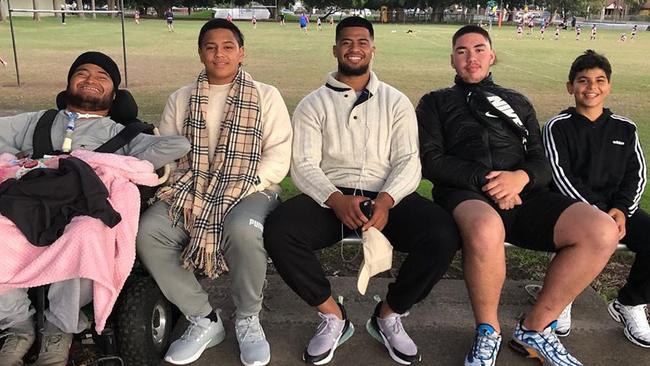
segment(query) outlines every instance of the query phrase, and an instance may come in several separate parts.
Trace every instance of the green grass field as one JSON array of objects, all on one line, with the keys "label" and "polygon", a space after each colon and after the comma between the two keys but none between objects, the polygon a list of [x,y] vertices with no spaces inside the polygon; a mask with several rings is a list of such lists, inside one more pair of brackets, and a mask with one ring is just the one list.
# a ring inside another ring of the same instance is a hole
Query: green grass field
[{"label": "green grass field", "polygon": [[[564,86],[570,62],[580,53],[590,47],[609,56],[614,68],[613,91],[608,104],[616,113],[630,117],[637,123],[648,158],[650,150],[650,106],[646,101],[650,86],[650,32],[640,32],[638,40],[618,43],[619,31],[600,30],[598,41],[591,42],[583,31],[583,40],[575,41],[573,31],[565,31],[557,42],[548,31],[546,40],[538,39],[537,29],[533,36],[516,39],[513,26],[491,31],[499,60],[492,70],[496,81],[502,85],[519,90],[529,97],[535,106],[541,123],[573,102]],[[8,20],[0,24],[0,54],[11,63],[8,67],[0,70],[0,111],[28,111],[50,107],[57,92],[64,88],[69,65],[80,52],[92,49],[101,50],[113,56],[122,67],[120,24],[118,19],[69,17],[65,27],[55,18],[45,18],[39,23],[23,17],[14,17],[22,87],[16,87]],[[144,19],[139,26],[126,19],[126,34],[129,88],[139,102],[141,118],[156,123],[168,96],[176,89],[194,80],[201,67],[197,54],[196,38],[203,21],[175,21],[175,33],[168,33],[164,21]],[[319,33],[311,23],[308,35],[300,32],[297,23],[289,23],[284,28],[273,22],[259,22],[255,31],[249,22],[238,22],[246,37],[246,69],[257,79],[279,88],[291,113],[301,98],[321,84],[327,72],[335,69],[335,61],[331,52],[335,32],[327,23]],[[374,68],[380,78],[401,90],[416,104],[421,96],[429,90],[451,85],[454,73],[449,63],[450,39],[458,25],[376,25],[375,41],[377,49]],[[644,207],[650,203],[650,194],[646,193]],[[424,184],[420,191],[427,193],[429,185]],[[407,34],[406,29],[412,29],[415,34]]]}]

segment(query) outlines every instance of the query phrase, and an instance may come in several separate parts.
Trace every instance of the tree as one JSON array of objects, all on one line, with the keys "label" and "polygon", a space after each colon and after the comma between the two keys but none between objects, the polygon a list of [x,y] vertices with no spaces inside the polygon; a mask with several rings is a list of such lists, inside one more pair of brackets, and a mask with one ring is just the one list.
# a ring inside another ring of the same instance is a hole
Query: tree
[{"label": "tree", "polygon": [[0,0],[0,22],[5,20],[6,15],[4,13],[4,11],[3,0]]},{"label": "tree", "polygon": [[[115,0],[108,0],[107,3],[109,12],[115,10],[116,6],[116,4]],[[113,13],[111,13],[111,18],[115,17],[116,15]]]},{"label": "tree", "polygon": [[188,15],[191,14],[191,9],[197,7],[204,7],[204,8],[213,6],[215,1],[211,0],[182,0],[180,4],[188,8]]},{"label": "tree", "polygon": [[[55,10],[59,10],[60,8],[58,4],[58,0],[52,0],[52,9]],[[58,17],[59,17],[59,13],[55,13],[53,14],[55,18]],[[0,13],[0,21],[2,21],[2,17]]]},{"label": "tree", "polygon": [[157,16],[158,18],[162,18],[164,17],[164,13],[167,8],[171,8],[173,4],[173,0],[146,0],[142,1],[142,6],[146,8],[147,7],[153,7],[156,11]]},{"label": "tree", "polygon": [[303,0],[303,4],[310,8],[326,9],[330,8],[343,9],[347,9],[352,8],[352,0]]},{"label": "tree", "polygon": [[[33,20],[38,21],[40,21],[40,16],[39,12],[34,12],[33,15]],[[33,10],[37,10],[38,8],[37,4],[37,0],[32,0],[33,8]]]},{"label": "tree", "polygon": [[[586,12],[588,7],[595,8],[600,8],[604,6],[605,0],[546,0],[532,3],[542,7],[551,12],[557,11],[561,12],[578,14]],[[521,0],[519,1],[510,1],[506,2],[512,7],[523,8],[526,4],[530,5],[531,1],[529,0]]]},{"label": "tree", "polygon": [[[587,7],[592,3],[595,3],[596,1],[588,0],[575,0],[571,1],[565,0],[549,0],[545,2],[549,10],[556,10],[560,12],[564,11],[566,13],[579,13],[586,12]],[[597,1],[599,3],[602,3],[602,1]]]}]

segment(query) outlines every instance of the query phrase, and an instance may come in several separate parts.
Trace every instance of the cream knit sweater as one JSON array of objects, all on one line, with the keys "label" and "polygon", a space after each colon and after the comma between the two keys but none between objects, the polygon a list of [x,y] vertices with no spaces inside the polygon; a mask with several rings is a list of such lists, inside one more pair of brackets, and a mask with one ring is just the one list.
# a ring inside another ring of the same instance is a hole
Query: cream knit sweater
[{"label": "cream knit sweater", "polygon": [[[269,188],[277,192],[280,192],[279,183],[286,175],[289,169],[291,153],[292,132],[289,115],[283,99],[279,92],[275,87],[256,81],[254,83],[260,96],[262,129],[263,131],[261,160],[258,166],[257,174],[260,182],[248,194]],[[197,84],[193,83],[179,89],[171,94],[164,109],[159,126],[161,135],[182,135],[189,104],[189,97]],[[206,116],[206,126],[209,136],[209,157],[211,160],[217,144],[221,121],[223,117],[226,100],[231,84],[225,85],[210,85],[209,101]]]},{"label": "cream knit sweater", "polygon": [[417,122],[413,106],[404,94],[387,84],[382,82],[372,73],[366,89],[371,95],[365,102],[357,103],[357,93],[348,86],[336,80],[334,71],[328,75],[326,84],[305,97],[296,108],[292,121],[294,134],[291,176],[296,186],[323,206],[328,197],[340,187],[355,188],[377,192],[387,192],[396,203],[416,189],[421,179],[421,166],[419,158]]}]

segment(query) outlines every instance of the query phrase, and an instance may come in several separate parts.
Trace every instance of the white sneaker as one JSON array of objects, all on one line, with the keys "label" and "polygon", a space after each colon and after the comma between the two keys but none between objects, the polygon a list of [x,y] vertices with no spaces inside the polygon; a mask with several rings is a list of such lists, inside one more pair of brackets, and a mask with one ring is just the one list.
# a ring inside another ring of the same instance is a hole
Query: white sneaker
[{"label": "white sneaker", "polygon": [[225,339],[225,330],[222,321],[217,311],[217,322],[214,322],[207,318],[199,317],[186,317],[190,323],[181,337],[171,344],[164,358],[166,362],[178,365],[183,365],[191,363],[197,360],[202,354],[205,349],[215,346],[220,343]]},{"label": "white sneaker", "polygon": [[501,335],[490,325],[485,323],[481,323],[476,328],[475,338],[470,352],[466,356],[464,362],[464,366],[492,366],[496,365],[496,360],[500,350],[502,339]]},{"label": "white sneaker", "polygon": [[267,365],[270,361],[271,356],[270,351],[270,346],[266,339],[265,334],[259,321],[259,316],[252,316],[248,317],[235,319],[235,331],[240,350],[240,359],[243,365],[248,366],[262,366]]},{"label": "white sneaker", "polygon": [[529,358],[536,358],[546,366],[583,366],[583,364],[569,353],[556,336],[555,331],[557,325],[557,321],[553,321],[547,328],[540,332],[532,330],[525,330],[522,325],[523,319],[516,326],[515,331],[509,343],[512,349]]},{"label": "white sneaker", "polygon": [[571,319],[572,301],[564,309],[560,315],[557,320],[557,327],[555,331],[557,337],[565,337],[569,335],[571,330]]},{"label": "white sneaker", "polygon": [[633,343],[641,347],[650,348],[650,326],[648,322],[646,310],[648,305],[644,304],[635,306],[627,306],[622,304],[616,299],[608,305],[608,311],[614,320],[625,325],[624,332],[625,336]]}]

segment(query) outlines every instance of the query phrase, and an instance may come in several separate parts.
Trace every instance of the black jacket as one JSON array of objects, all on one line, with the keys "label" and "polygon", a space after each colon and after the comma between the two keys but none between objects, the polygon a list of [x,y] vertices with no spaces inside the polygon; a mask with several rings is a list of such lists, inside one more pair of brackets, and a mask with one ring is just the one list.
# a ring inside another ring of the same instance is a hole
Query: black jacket
[{"label": "black jacket", "polygon": [[592,204],[605,212],[616,207],[628,216],[632,215],[638,207],[646,182],[646,169],[644,155],[639,142],[636,127],[629,119],[615,115],[606,108],[603,113],[596,121],[592,122],[580,114],[572,107],[549,120],[544,129],[544,144],[553,169],[553,188],[564,195]]},{"label": "black jacket", "polygon": [[0,213],[14,222],[27,238],[29,242],[37,246],[45,246],[52,243],[63,234],[65,227],[74,216],[87,215],[99,219],[109,227],[113,227],[122,220],[120,214],[116,212],[107,200],[108,192],[103,183],[89,165],[74,156],[66,159],[59,159],[59,169],[44,168],[31,170],[20,179],[9,179],[0,184]]},{"label": "black jacket", "polygon": [[[530,181],[522,193],[522,199],[527,193],[546,190],[551,178],[550,166],[545,155],[539,126],[533,107],[526,97],[515,91],[503,88],[493,83],[490,75],[478,84],[466,84],[458,76],[453,87],[430,92],[422,97],[416,109],[419,127],[420,151],[423,169],[423,176],[434,183],[433,196],[444,194],[445,190],[463,189],[481,192],[481,187],[487,183],[485,177],[490,171],[497,170],[512,171],[522,169],[529,175]],[[470,109],[467,100],[467,94],[477,88],[498,95],[510,105],[528,131],[526,149],[522,143],[522,137],[509,121],[489,113],[488,122],[480,121]]]}]

